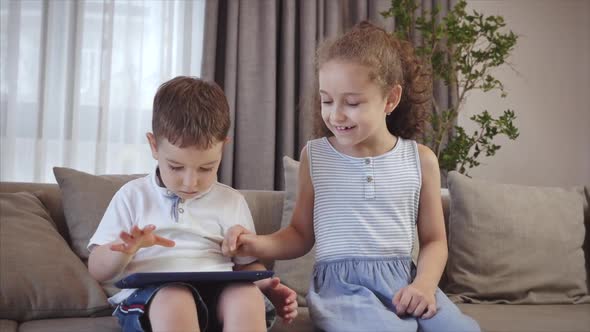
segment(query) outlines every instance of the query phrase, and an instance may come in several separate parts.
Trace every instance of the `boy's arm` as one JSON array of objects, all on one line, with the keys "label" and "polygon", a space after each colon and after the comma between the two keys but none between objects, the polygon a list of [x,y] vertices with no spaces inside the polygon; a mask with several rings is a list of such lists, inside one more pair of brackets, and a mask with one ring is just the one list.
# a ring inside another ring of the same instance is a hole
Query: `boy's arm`
[{"label": "boy's arm", "polygon": [[135,224],[129,233],[122,231],[120,234],[120,240],[114,241],[110,243],[94,247],[89,257],[88,267],[91,275],[98,281],[103,282],[114,278],[121,273],[139,249],[156,245],[167,247],[173,247],[176,243],[169,239],[154,234],[155,225],[147,225],[145,228],[141,229]]},{"label": "boy's arm", "polygon": [[91,275],[99,282],[104,282],[115,278],[133,258],[133,253],[124,253],[111,250],[111,246],[116,244],[123,243],[120,237],[124,231],[131,231],[134,218],[133,211],[131,207],[129,192],[124,185],[115,194],[111,200],[94,234],[89,241],[88,247],[90,251],[88,263],[88,269]]},{"label": "boy's arm", "polygon": [[122,272],[127,265],[132,259],[134,255],[132,254],[111,250],[111,246],[120,243],[120,241],[116,241],[114,242],[94,247],[90,254],[88,262],[88,268],[91,275],[99,282],[104,282],[113,279]]},{"label": "boy's arm", "polygon": [[296,258],[302,256],[312,248],[315,242],[313,226],[313,214],[314,196],[313,187],[309,170],[309,164],[306,145],[301,152],[298,181],[298,191],[296,203],[290,225],[270,235],[257,235],[252,233],[240,226],[235,226],[230,229],[226,235],[222,245],[222,250],[225,255],[232,256],[253,256],[263,260],[290,259]]}]

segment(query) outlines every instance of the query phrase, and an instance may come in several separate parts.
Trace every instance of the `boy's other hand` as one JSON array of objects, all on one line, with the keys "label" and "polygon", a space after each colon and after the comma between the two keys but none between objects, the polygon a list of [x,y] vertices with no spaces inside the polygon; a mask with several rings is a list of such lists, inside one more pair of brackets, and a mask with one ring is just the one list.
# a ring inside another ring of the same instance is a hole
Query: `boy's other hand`
[{"label": "boy's other hand", "polygon": [[252,256],[253,254],[251,247],[256,235],[245,228],[239,225],[235,225],[230,228],[226,233],[221,247],[223,255],[231,257],[240,256]]},{"label": "boy's other hand", "polygon": [[279,317],[283,319],[284,323],[291,324],[298,314],[297,307],[298,309],[298,304],[296,300],[297,295],[296,292],[285,285],[280,283],[280,279],[276,277],[272,277],[255,282],[259,288],[271,302],[274,306]]},{"label": "boy's other hand", "polygon": [[153,225],[147,225],[144,229],[140,229],[137,225],[134,225],[130,233],[122,231],[120,234],[121,243],[110,245],[111,250],[133,255],[141,248],[157,245],[167,247],[171,247],[175,246],[175,242],[169,239],[157,235],[152,232],[157,228]]}]

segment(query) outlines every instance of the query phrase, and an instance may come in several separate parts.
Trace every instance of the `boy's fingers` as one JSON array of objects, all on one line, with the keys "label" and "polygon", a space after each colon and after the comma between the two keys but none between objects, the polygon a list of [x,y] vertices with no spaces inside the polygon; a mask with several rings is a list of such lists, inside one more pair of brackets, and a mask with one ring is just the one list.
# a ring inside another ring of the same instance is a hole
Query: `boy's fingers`
[{"label": "boy's fingers", "polygon": [[270,286],[271,288],[275,288],[280,285],[280,279],[277,277],[271,277],[270,282]]},{"label": "boy's fingers", "polygon": [[155,244],[166,247],[173,247],[175,246],[175,242],[172,240],[159,236],[155,235]]},{"label": "boy's fingers", "polygon": [[127,254],[131,254],[130,250],[130,246],[126,243],[120,243],[118,244],[112,244],[110,247],[111,250]]},{"label": "boy's fingers", "polygon": [[141,230],[137,225],[134,225],[132,228],[132,232],[130,233],[134,236],[140,235],[142,231]]},{"label": "boy's fingers", "polygon": [[113,251],[117,251],[121,252],[125,250],[125,248],[124,244],[114,244],[110,246],[110,249]]},{"label": "boy's fingers", "polygon": [[147,225],[143,230],[144,231],[140,230],[141,233],[149,233],[153,232],[156,228],[155,225],[149,224],[151,225]]},{"label": "boy's fingers", "polygon": [[293,313],[291,312],[296,312],[297,310],[297,303],[295,302],[291,302],[293,303],[290,303],[285,307],[288,312]]},{"label": "boy's fingers", "polygon": [[125,232],[121,232],[120,235],[120,239],[124,241],[125,242],[129,242],[133,240],[132,236],[129,233]]}]

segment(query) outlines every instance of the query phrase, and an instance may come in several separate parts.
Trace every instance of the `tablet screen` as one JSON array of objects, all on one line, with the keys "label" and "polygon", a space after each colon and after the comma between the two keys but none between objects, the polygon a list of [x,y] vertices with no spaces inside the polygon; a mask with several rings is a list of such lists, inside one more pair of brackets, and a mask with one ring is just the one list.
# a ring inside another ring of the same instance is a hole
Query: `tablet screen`
[{"label": "tablet screen", "polygon": [[138,288],[147,286],[173,282],[198,283],[226,282],[249,281],[254,281],[271,277],[274,275],[274,271],[223,271],[221,272],[165,272],[143,273],[134,273],[116,282],[115,286],[119,288]]}]

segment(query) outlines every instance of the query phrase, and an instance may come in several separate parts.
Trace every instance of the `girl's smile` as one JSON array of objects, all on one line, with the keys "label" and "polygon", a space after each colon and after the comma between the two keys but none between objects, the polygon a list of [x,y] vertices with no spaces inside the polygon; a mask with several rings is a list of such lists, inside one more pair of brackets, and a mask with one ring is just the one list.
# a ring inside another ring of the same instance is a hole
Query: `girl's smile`
[{"label": "girl's smile", "polygon": [[335,127],[337,131],[344,133],[348,132],[357,127],[355,126],[334,126],[334,129]]}]

